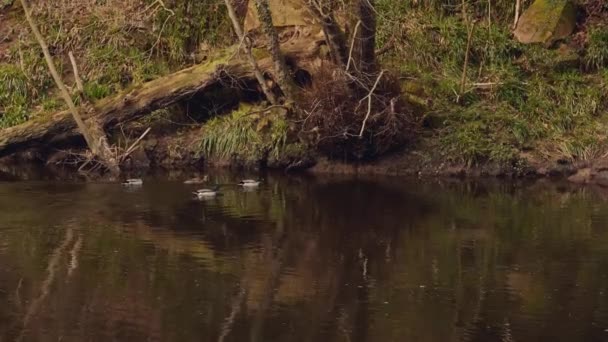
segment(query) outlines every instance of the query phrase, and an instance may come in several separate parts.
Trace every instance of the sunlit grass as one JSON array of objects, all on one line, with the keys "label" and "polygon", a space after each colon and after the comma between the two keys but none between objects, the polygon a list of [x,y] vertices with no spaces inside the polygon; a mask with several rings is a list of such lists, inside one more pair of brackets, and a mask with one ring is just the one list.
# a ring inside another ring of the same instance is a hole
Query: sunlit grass
[{"label": "sunlit grass", "polygon": [[203,127],[202,132],[201,149],[205,156],[222,160],[236,159],[248,163],[255,163],[269,156],[276,158],[280,155],[287,142],[288,125],[281,111],[265,111],[258,108],[242,104],[239,109],[225,115],[216,117],[208,121]]}]

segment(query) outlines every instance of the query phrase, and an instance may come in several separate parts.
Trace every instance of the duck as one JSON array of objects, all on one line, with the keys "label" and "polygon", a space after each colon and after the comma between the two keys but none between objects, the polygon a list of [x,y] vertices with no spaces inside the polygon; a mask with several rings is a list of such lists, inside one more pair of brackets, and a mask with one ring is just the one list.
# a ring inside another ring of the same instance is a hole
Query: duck
[{"label": "duck", "polygon": [[204,198],[209,198],[217,196],[219,193],[219,185],[217,185],[210,189],[202,189],[196,190],[196,191],[192,193],[197,196],[199,199]]},{"label": "duck", "polygon": [[128,186],[136,186],[143,185],[143,180],[141,179],[127,179],[121,184]]},{"label": "duck", "polygon": [[248,187],[255,187],[259,186],[261,182],[260,180],[246,179],[245,180],[241,180],[238,184],[239,186]]},{"label": "duck", "polygon": [[200,184],[204,183],[208,181],[208,177],[206,174],[203,178],[197,177],[184,181],[184,184]]}]

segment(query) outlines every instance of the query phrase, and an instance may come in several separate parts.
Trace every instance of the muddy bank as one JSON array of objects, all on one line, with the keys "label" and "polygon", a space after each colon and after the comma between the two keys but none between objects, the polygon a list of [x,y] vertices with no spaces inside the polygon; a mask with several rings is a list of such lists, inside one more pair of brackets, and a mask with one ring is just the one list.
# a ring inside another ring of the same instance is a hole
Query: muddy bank
[{"label": "muddy bank", "polygon": [[[142,141],[139,148],[131,154],[123,165],[124,176],[136,176],[150,174],[160,174],[171,179],[185,179],[224,169],[255,171],[270,170],[293,173],[306,173],[314,175],[399,176],[428,178],[479,179],[543,179],[562,180],[577,184],[592,184],[608,188],[608,160],[602,158],[590,161],[576,162],[559,159],[551,161],[525,156],[518,162],[509,165],[490,163],[475,165],[467,165],[446,162],[444,157],[435,153],[430,149],[417,149],[394,152],[372,161],[361,162],[333,159],[310,153],[307,159],[297,163],[282,161],[247,163],[236,159],[228,160],[209,159],[201,154],[199,129],[187,129],[176,134],[152,136]],[[40,179],[41,177],[59,179],[83,179],[83,175],[77,171],[75,157],[83,153],[82,149],[60,150],[32,149],[0,159],[0,171],[3,179]],[[103,179],[103,175],[95,174],[87,174],[84,179]]]},{"label": "muddy bank", "polygon": [[474,165],[469,165],[450,163],[443,160],[438,156],[430,156],[429,151],[419,150],[397,152],[370,162],[352,163],[324,158],[317,159],[316,164],[306,171],[317,174],[383,175],[400,176],[412,176],[430,178],[436,177],[443,178],[499,178],[520,179],[524,178],[564,180],[577,184],[591,184],[608,187],[608,160],[603,158],[589,161],[575,162],[561,159],[551,160],[542,160],[529,157],[523,158],[515,163],[507,165],[494,163],[489,163]]},{"label": "muddy bank", "polygon": [[[219,160],[207,159],[201,154],[198,140],[199,130],[190,130],[171,137],[152,137],[142,142],[141,147],[131,154],[123,166],[123,171],[126,176],[153,174],[161,174],[170,179],[186,179],[208,173],[226,169],[260,172],[265,170],[314,175],[394,176],[447,179],[541,179],[562,180],[577,184],[591,184],[608,188],[608,161],[604,159],[575,163],[562,160],[552,161],[531,160],[509,165],[502,165],[490,163],[472,166],[445,162],[438,157],[430,157],[428,151],[418,150],[394,152],[372,161],[362,162],[352,162],[311,155],[309,159],[293,167],[286,167],[286,163],[278,164],[271,164],[261,161],[255,164],[245,164],[237,160]],[[0,159],[0,171],[5,179],[17,180],[24,179],[50,178],[72,180],[84,178],[70,161],[79,151],[56,150],[52,151],[30,150],[23,153]],[[103,175],[89,174],[84,179],[103,179]]]}]

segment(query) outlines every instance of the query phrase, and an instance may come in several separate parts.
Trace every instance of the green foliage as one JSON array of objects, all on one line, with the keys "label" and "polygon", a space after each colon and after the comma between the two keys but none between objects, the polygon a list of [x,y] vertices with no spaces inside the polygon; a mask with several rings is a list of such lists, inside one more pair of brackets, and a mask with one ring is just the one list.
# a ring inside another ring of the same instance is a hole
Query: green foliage
[{"label": "green foliage", "polygon": [[27,78],[20,69],[12,65],[6,64],[0,64],[0,128],[8,127],[22,122],[27,119],[27,110],[30,91]]},{"label": "green foliage", "polygon": [[92,100],[96,100],[104,98],[108,96],[113,92],[109,85],[101,84],[97,82],[87,82],[84,86],[84,94],[86,98]]},{"label": "green foliage", "polygon": [[587,68],[592,69],[599,69],[607,65],[608,61],[608,28],[602,27],[592,29],[588,34],[588,44],[584,58],[584,61]]},{"label": "green foliage", "polygon": [[85,59],[89,62],[84,69],[88,79],[92,85],[90,90],[95,92],[93,98],[99,98],[104,97],[132,83],[140,83],[148,81],[168,73],[169,69],[167,65],[164,61],[149,58],[146,52],[132,47],[121,49],[116,49],[109,47],[101,46],[90,49]]},{"label": "green foliage", "polygon": [[[401,71],[405,79],[413,80],[426,89],[432,101],[428,111],[442,120],[441,128],[433,131],[429,139],[436,140],[446,159],[471,164],[491,161],[505,163],[515,162],[521,150],[535,150],[538,154],[580,160],[587,159],[599,153],[606,144],[605,125],[602,115],[608,108],[608,104],[604,99],[608,78],[603,76],[602,71],[608,57],[608,39],[604,29],[596,27],[590,31],[588,45],[583,62],[591,70],[600,69],[598,73],[583,74],[579,69],[579,56],[573,48],[550,49],[544,46],[518,44],[511,36],[509,22],[513,19],[499,8],[505,4],[492,2],[492,19],[488,21],[486,0],[484,14],[481,2],[467,1],[469,18],[477,18],[472,37],[464,93],[460,88],[470,26],[463,19],[458,9],[461,1],[423,1],[414,6],[410,0],[393,7],[391,0],[383,0],[379,4],[388,17],[379,23],[379,39],[382,44],[390,39],[396,39],[395,49],[381,58],[385,64]],[[451,10],[445,7],[449,2],[456,7]]]},{"label": "green foliage", "polygon": [[56,111],[60,109],[64,106],[64,102],[58,98],[52,97],[47,97],[42,100],[41,105],[44,112],[52,112]]},{"label": "green foliage", "polygon": [[[121,0],[98,1],[93,5],[82,2],[59,3],[52,6],[45,3],[32,3],[32,11],[42,33],[46,39],[60,73],[70,79],[72,70],[67,59],[67,52],[72,51],[76,57],[82,78],[85,82],[85,93],[88,98],[95,100],[109,96],[134,83],[146,82],[189,65],[200,48],[232,44],[232,31],[222,0],[206,0],[202,1],[186,0],[165,1],[143,0],[125,2]],[[17,19],[18,24],[10,29],[24,34],[9,45],[8,62],[14,67],[22,68],[28,88],[26,101],[14,105],[10,108],[1,107],[3,126],[20,123],[27,118],[26,112],[35,113],[40,110],[48,112],[61,107],[50,100],[54,91],[54,84],[42,55],[41,49],[29,31],[24,20]],[[13,1],[0,0],[0,8]],[[0,70],[0,77],[4,76],[5,70]]]},{"label": "green foliage", "polygon": [[217,158],[221,160],[234,159],[251,163],[257,162],[269,156],[278,160],[287,142],[288,125],[282,112],[266,111],[260,111],[250,106],[242,105],[239,109],[228,115],[216,117],[208,121],[203,128],[203,137],[201,143],[201,150],[206,156]]},{"label": "green foliage", "polygon": [[[223,0],[206,0],[202,1],[192,0],[179,0],[173,2],[169,10],[159,9],[155,18],[155,34],[159,34],[160,40],[155,47],[155,51],[158,55],[166,57],[169,61],[182,63],[188,60],[189,54],[197,50],[202,45],[225,45],[227,41],[232,41],[232,28],[227,15]],[[155,0],[146,0],[152,4]]]},{"label": "green foliage", "polygon": [[525,121],[517,117],[513,110],[506,106],[493,108],[489,108],[484,105],[477,105],[466,108],[462,108],[446,117],[446,127],[442,132],[440,141],[442,149],[451,161],[473,164],[488,161],[503,163],[511,162],[515,159],[517,150],[516,146],[524,145],[531,133],[527,129]]}]

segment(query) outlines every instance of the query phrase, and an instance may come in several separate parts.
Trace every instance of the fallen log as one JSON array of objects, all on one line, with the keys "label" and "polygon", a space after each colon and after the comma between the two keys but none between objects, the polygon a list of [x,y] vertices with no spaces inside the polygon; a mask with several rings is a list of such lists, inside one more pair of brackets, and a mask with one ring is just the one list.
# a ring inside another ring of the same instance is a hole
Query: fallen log
[{"label": "fallen log", "polygon": [[[85,122],[96,119],[102,126],[107,131],[119,123],[136,119],[151,112],[168,106],[219,83],[228,84],[234,84],[233,80],[242,81],[255,80],[254,70],[246,60],[235,57],[236,47],[226,49],[224,55],[229,57],[220,58],[201,65],[197,65],[149,82],[136,86],[112,97],[100,101],[94,104],[93,114],[84,118]],[[75,123],[68,111],[62,111],[51,115],[46,115],[34,118],[23,124],[0,131],[0,158],[28,148],[53,145],[67,139],[80,136]],[[319,43],[312,41],[304,41],[284,47],[284,53],[299,66],[305,65],[317,54]],[[259,67],[265,73],[272,74],[272,62],[270,58],[264,58],[259,61]]]}]

